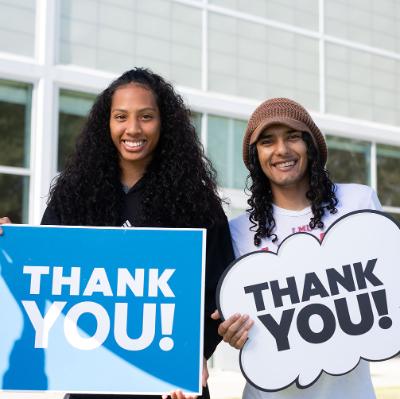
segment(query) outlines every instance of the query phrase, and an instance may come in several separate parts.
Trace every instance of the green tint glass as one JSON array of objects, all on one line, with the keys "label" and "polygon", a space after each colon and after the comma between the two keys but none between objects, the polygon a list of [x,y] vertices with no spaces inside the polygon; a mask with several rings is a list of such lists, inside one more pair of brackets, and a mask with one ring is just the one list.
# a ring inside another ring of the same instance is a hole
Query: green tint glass
[{"label": "green tint glass", "polygon": [[246,121],[232,119],[209,115],[208,121],[207,153],[218,173],[218,184],[224,188],[244,189],[247,175],[247,170],[243,164],[242,155],[242,144],[243,136],[246,126]]},{"label": "green tint glass", "polygon": [[196,133],[199,138],[201,138],[201,126],[202,114],[200,113],[195,112],[191,112],[191,121],[192,123],[195,128]]},{"label": "green tint glass", "polygon": [[378,195],[382,204],[387,206],[400,207],[400,147],[385,145],[377,145],[377,168],[378,190]]},{"label": "green tint glass", "polygon": [[351,183],[370,184],[370,143],[362,141],[327,135],[326,139],[328,147],[328,157],[327,168],[333,181],[337,183]]},{"label": "green tint glass", "polygon": [[16,167],[29,167],[30,129],[31,99],[31,86],[29,85],[3,81],[0,81],[0,165]]},{"label": "green tint glass", "polygon": [[61,171],[65,166],[67,159],[73,152],[76,139],[81,131],[91,107],[93,104],[95,97],[94,95],[69,91],[65,90],[60,90],[60,97],[59,122],[58,153],[58,170]]},{"label": "green tint glass", "polygon": [[20,176],[4,174],[0,174],[0,191],[1,195],[0,206],[0,215],[8,216],[13,223],[28,223],[28,209],[29,187],[29,178],[25,176]]}]

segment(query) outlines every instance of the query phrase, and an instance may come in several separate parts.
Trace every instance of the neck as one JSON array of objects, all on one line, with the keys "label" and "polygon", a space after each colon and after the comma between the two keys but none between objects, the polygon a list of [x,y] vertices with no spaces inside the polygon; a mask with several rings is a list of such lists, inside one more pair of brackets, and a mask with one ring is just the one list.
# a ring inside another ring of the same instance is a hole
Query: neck
[{"label": "neck", "polygon": [[308,181],[307,183],[293,186],[281,187],[276,187],[272,186],[271,189],[272,189],[273,201],[275,205],[281,208],[289,210],[302,210],[310,205],[310,201],[307,199],[306,194],[309,189]]},{"label": "neck", "polygon": [[121,172],[121,183],[129,188],[134,186],[143,176],[145,172],[145,165],[142,166],[144,167],[137,167],[137,165],[136,164],[133,168],[131,164],[126,164],[123,160],[120,162]]}]

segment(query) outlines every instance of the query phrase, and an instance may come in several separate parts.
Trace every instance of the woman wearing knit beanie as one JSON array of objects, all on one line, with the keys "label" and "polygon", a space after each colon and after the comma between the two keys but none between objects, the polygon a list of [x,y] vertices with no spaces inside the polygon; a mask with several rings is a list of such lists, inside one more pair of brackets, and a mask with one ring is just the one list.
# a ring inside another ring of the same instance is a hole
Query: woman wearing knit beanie
[{"label": "woman wearing knit beanie", "polygon": [[[285,98],[275,98],[263,102],[250,117],[243,141],[243,160],[249,171],[249,189],[251,193],[248,211],[230,222],[230,227],[236,259],[256,250],[272,251],[276,253],[279,245],[286,237],[296,232],[306,231],[320,239],[333,222],[347,213],[361,209],[381,209],[377,196],[371,188],[356,184],[333,184],[325,167],[328,153],[324,137],[304,107],[292,100]],[[247,383],[243,395],[244,399],[317,399],[321,398],[328,399],[350,398],[355,399],[375,399],[367,362],[361,360],[356,368],[345,375],[335,376],[323,373],[315,383],[308,388],[302,389],[294,383],[279,391],[274,392],[264,391]],[[247,340],[249,331],[254,323],[247,315],[235,314],[220,324],[219,331],[224,340],[237,349],[241,349]],[[219,318],[219,312],[215,311],[212,318]],[[274,372],[272,364],[268,372]]]}]

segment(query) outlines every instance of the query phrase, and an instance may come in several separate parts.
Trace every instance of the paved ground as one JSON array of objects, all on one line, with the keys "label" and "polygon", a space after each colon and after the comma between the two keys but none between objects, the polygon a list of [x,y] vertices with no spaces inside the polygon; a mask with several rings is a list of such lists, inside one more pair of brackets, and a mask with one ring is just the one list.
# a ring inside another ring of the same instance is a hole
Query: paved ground
[{"label": "paved ground", "polygon": [[[387,398],[400,399],[400,358],[399,357],[383,362],[375,362],[370,364],[372,379],[378,395],[378,399],[386,397],[383,393],[388,391]],[[225,399],[240,398],[245,382],[241,374],[234,371],[211,370],[209,382],[211,395],[212,399]]]},{"label": "paved ground", "polygon": [[[374,386],[378,395],[378,399],[400,399],[400,358],[399,357],[383,362],[371,363],[371,372]],[[244,384],[244,380],[240,373],[236,371],[224,371],[211,369],[209,382],[211,395],[212,399],[229,399],[240,398]],[[40,393],[19,394],[9,393],[0,393],[0,399],[62,399],[63,395],[58,394]]]}]

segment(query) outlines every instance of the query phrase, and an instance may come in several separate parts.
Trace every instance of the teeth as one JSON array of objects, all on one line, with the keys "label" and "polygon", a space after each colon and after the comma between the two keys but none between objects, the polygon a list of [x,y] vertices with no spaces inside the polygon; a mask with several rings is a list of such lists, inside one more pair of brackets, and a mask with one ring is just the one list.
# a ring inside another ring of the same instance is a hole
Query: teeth
[{"label": "teeth", "polygon": [[145,140],[132,141],[134,140],[123,140],[124,143],[127,147],[132,148],[136,148],[141,146],[144,145]]},{"label": "teeth", "polygon": [[293,160],[294,161],[289,161],[275,164],[276,167],[283,168],[290,167],[295,165],[295,161]]}]

